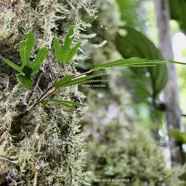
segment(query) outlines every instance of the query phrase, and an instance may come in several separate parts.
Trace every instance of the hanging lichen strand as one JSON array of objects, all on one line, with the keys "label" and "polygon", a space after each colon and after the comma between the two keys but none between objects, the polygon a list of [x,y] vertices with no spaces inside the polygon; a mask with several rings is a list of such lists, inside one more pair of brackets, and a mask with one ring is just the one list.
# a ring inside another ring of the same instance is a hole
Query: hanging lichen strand
[{"label": "hanging lichen strand", "polygon": [[[84,135],[80,131],[78,123],[85,109],[71,110],[58,104],[52,102],[43,107],[42,105],[33,106],[35,100],[46,91],[48,86],[58,78],[59,71],[61,75],[77,74],[72,65],[67,64],[63,65],[57,63],[53,53],[51,51],[43,63],[42,67],[37,74],[32,77],[33,82],[32,86],[27,86],[29,84],[24,84],[24,79],[29,73],[28,69],[22,69],[25,74],[22,75],[24,78],[18,80],[25,85],[25,87],[16,80],[17,72],[8,67],[0,58],[0,76],[1,80],[0,85],[0,184],[28,186],[50,185],[55,186],[86,185],[84,179],[86,175],[83,171],[85,161],[84,141],[83,143]],[[2,0],[0,3],[0,46],[1,50],[0,57],[5,59],[9,59],[19,66],[21,65],[20,57],[18,52],[19,44],[22,39],[24,34],[32,30],[35,37],[35,45],[29,60],[31,61],[35,60],[39,50],[45,47],[51,49],[54,38],[58,37],[61,44],[62,43],[69,27],[74,24],[74,40],[72,44],[74,47],[80,40],[84,44],[81,38],[81,31],[84,31],[91,26],[90,21],[96,18],[96,9],[90,4],[88,0],[75,1],[45,0],[35,0],[37,1],[22,0],[18,1]],[[58,90],[53,98],[74,101],[83,99],[83,95],[77,91],[77,87],[65,87],[62,92]],[[76,56],[71,60],[72,64],[77,59],[83,58],[83,55]],[[31,108],[29,114],[24,112]],[[26,87],[31,89],[26,91]]]}]

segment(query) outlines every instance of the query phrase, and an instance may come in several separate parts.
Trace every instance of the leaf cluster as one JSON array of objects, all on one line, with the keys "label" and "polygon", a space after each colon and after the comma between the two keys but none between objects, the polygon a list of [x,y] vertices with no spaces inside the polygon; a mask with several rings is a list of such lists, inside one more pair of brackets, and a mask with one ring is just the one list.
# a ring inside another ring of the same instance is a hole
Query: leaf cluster
[{"label": "leaf cluster", "polygon": [[43,62],[46,58],[48,54],[48,49],[45,47],[39,50],[38,54],[36,56],[31,62],[30,57],[30,56],[32,52],[35,42],[33,34],[31,30],[29,33],[24,35],[24,40],[20,42],[19,47],[19,52],[22,64],[19,66],[7,59],[3,59],[8,65],[18,72],[19,72],[18,79],[27,89],[31,89],[32,87],[33,82],[32,81],[31,76],[37,73]]},{"label": "leaf cluster", "polygon": [[55,52],[56,59],[57,59],[59,63],[65,64],[69,62],[74,56],[77,52],[77,51],[81,44],[81,42],[78,42],[75,46],[71,48],[72,43],[74,39],[74,27],[72,26],[70,26],[66,35],[63,46],[60,46],[60,43],[58,38],[55,38],[53,43],[53,47]]},{"label": "leaf cluster", "polygon": [[[158,60],[152,60],[142,59],[135,57],[136,58],[124,59],[119,59],[114,61],[108,62],[95,66],[91,69],[83,74],[78,76],[74,75],[62,75],[62,78],[56,80],[44,95],[42,95],[40,99],[37,100],[34,106],[42,102],[46,103],[51,102],[61,104],[69,108],[73,108],[76,106],[84,106],[83,104],[75,103],[70,101],[46,99],[58,89],[70,86],[89,83],[102,82],[108,80],[102,80],[98,78],[107,74],[101,72],[96,74],[92,74],[90,73],[108,68],[121,67],[140,67],[153,66],[159,64],[164,64],[166,63]],[[8,59],[3,59],[8,65],[18,72],[18,79],[22,84],[25,88],[30,89],[32,88],[33,84],[32,76],[36,74],[47,57],[48,53],[48,49],[45,47],[39,50],[39,51],[33,60],[29,60],[35,43],[34,36],[31,30],[29,33],[24,35],[24,39],[20,42],[19,46],[19,50],[20,58],[22,63],[20,67]],[[77,53],[78,49],[81,45],[81,42],[79,42],[72,47],[72,45],[74,38],[74,26],[70,26],[64,39],[63,45],[61,45],[58,38],[54,38],[53,45],[54,53],[58,63],[64,65],[70,62]],[[53,91],[49,93],[52,87]]]}]

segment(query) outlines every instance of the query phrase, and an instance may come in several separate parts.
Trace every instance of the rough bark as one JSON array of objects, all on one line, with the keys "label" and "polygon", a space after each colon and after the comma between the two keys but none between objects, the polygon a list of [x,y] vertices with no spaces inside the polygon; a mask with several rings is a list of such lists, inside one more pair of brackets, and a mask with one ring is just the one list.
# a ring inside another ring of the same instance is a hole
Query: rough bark
[{"label": "rough bark", "polygon": [[[165,117],[168,130],[168,133],[171,128],[175,128],[180,129],[180,124],[181,114],[179,102],[179,91],[177,79],[177,74],[175,65],[171,63],[169,63],[168,65],[167,63],[168,72],[169,76],[167,84],[164,91],[164,101],[166,105]],[[169,22],[170,18],[169,11],[169,7],[168,0],[155,0],[156,11],[158,28],[159,36],[159,46],[165,60],[170,60],[174,58],[171,40],[170,27]],[[169,135],[169,145],[171,156],[171,162],[172,166],[182,165],[184,160],[183,156],[182,145],[180,144],[173,138]]]}]

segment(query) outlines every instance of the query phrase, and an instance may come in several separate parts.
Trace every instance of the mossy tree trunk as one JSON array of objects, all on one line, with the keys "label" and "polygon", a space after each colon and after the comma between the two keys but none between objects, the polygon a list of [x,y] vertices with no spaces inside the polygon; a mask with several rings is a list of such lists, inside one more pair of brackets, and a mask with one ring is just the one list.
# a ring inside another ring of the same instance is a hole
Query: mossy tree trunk
[{"label": "mossy tree trunk", "polygon": [[[59,77],[69,74],[76,74],[72,64],[83,57],[77,56],[68,64],[65,67],[57,63],[52,48],[53,38],[58,37],[62,44],[69,26],[74,25],[75,31],[75,37],[74,44],[83,40],[81,36],[81,31],[84,31],[83,35],[85,35],[86,28],[91,26],[90,22],[96,17],[96,10],[87,0],[81,1],[60,1],[56,0],[52,1],[48,0],[26,1],[28,0],[18,1],[12,1],[2,0],[0,3],[0,23],[1,27],[0,34],[0,97],[0,185],[7,185],[46,186],[50,185],[55,186],[63,185],[67,186],[72,185],[86,185],[84,179],[86,174],[83,170],[85,163],[84,135],[80,130],[79,122],[85,110],[77,110],[73,111],[56,104],[50,104],[46,106],[38,105],[29,110],[36,101],[52,84]],[[31,58],[35,57],[39,49],[44,46],[48,48],[49,54],[42,67],[39,71],[33,78],[33,89],[27,90],[16,80],[17,73],[6,65],[1,58],[8,59],[19,65],[21,61],[19,55],[19,43],[22,39],[24,33],[28,33],[31,29],[34,34],[36,42]],[[81,99],[81,93],[77,92],[77,87],[68,87],[57,91],[52,98],[73,101],[75,94],[79,94]],[[82,18],[86,17],[86,21]]]}]

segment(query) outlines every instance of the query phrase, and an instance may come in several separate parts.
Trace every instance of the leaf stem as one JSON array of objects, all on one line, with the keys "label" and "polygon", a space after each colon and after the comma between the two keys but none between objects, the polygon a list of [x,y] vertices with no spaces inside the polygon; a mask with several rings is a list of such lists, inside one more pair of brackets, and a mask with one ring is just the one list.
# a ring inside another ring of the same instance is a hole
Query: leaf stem
[{"label": "leaf stem", "polygon": [[[35,106],[39,104],[51,95],[55,93],[57,90],[57,88],[55,88],[49,93],[49,91],[54,87],[51,85],[37,100],[30,108],[29,110],[33,109]],[[93,72],[93,70],[90,70],[86,72],[79,75],[75,76],[75,78],[80,77],[84,75],[85,75],[89,74]],[[49,94],[47,94],[48,92]]]},{"label": "leaf stem", "polygon": [[40,103],[51,95],[55,93],[57,89],[55,87],[48,95],[47,93],[54,87],[50,86],[37,100],[30,108],[29,110],[33,109],[36,105],[40,104]]}]

